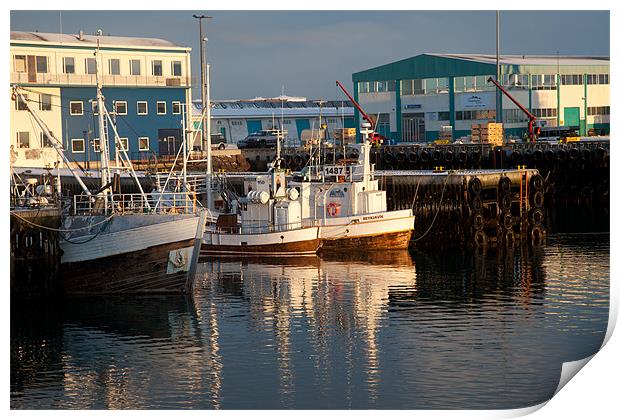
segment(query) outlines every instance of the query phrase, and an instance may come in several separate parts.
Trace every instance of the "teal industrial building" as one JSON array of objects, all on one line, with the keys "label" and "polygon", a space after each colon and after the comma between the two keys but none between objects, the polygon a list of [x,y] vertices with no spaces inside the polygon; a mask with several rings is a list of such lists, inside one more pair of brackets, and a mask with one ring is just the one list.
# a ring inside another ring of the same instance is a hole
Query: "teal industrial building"
[{"label": "teal industrial building", "polygon": [[[486,80],[490,77],[496,78],[496,55],[472,54],[433,54],[427,53],[358,72],[353,74],[354,96],[365,112],[375,118],[377,131],[396,142],[418,142],[436,140],[441,131],[451,131],[453,140],[470,134],[471,125],[489,121],[504,122],[505,136],[521,138],[527,129],[527,116],[503,94],[496,108],[496,88]],[[499,63],[500,83],[515,99],[537,117],[541,126],[568,126],[577,128],[582,136],[594,128],[599,133],[608,134],[610,129],[609,57],[573,56],[544,56],[502,55]],[[355,110],[355,126],[360,127],[360,113]]]}]

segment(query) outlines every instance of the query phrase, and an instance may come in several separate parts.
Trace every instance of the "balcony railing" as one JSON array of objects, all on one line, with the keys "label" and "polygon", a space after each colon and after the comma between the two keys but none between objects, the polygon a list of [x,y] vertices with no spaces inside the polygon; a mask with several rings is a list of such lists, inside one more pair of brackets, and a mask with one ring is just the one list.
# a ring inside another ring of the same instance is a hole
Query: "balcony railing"
[{"label": "balcony railing", "polygon": [[[96,86],[96,76],[93,74],[63,74],[41,73],[31,74],[19,72],[11,72],[11,84],[28,84],[51,85],[63,85],[92,86]],[[155,86],[159,87],[170,86],[187,87],[191,86],[191,78],[185,76],[181,77],[150,76],[104,75],[101,82],[105,86]]]}]

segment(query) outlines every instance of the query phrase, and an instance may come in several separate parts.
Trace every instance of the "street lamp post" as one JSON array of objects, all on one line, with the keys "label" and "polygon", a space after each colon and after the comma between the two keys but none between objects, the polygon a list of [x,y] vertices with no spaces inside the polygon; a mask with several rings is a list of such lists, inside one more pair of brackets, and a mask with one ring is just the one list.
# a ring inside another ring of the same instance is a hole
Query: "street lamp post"
[{"label": "street lamp post", "polygon": [[207,190],[207,208],[212,209],[211,178],[211,150],[210,115],[210,102],[208,99],[209,94],[208,69],[206,65],[206,55],[205,46],[207,39],[204,35],[202,23],[203,19],[212,19],[212,16],[194,14],[193,17],[198,19],[199,25],[200,47],[201,73],[201,91],[202,117],[201,121],[202,143],[203,147],[206,147],[207,153],[207,172],[206,176]]}]

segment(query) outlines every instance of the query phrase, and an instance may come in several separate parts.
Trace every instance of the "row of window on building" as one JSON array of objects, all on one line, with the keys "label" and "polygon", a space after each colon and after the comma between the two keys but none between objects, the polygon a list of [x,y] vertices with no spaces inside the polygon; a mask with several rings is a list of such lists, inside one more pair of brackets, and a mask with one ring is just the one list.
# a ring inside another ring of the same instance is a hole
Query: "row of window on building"
[{"label": "row of window on building", "polygon": [[[52,111],[52,95],[48,94],[39,94],[39,100],[29,99],[29,94],[23,94],[26,101],[38,102],[40,111]],[[84,101],[70,101],[69,106],[70,115],[74,115],[78,116],[84,114]],[[118,115],[127,115],[128,111],[128,105],[127,101],[113,101],[113,110]],[[148,101],[136,101],[136,111],[137,115],[149,115]],[[167,115],[167,101],[156,101],[156,115]],[[172,114],[177,115],[181,114],[181,101],[172,101]],[[25,104],[19,96],[16,101],[16,110],[21,111],[27,109]],[[92,114],[97,115],[97,102],[91,101]]]},{"label": "row of window on building", "polygon": [[588,115],[610,115],[610,106],[600,106],[598,107],[589,107],[587,108],[588,112]]},{"label": "row of window on building", "polygon": [[[556,90],[558,79],[556,74],[535,75],[519,74],[506,74],[501,77],[502,85],[510,88],[521,89],[529,89],[531,79],[531,90]],[[401,80],[401,92],[402,96],[413,95],[423,95],[449,93],[449,78],[429,78],[423,79]],[[454,77],[454,92],[470,92],[495,90],[495,86],[487,80],[490,76],[466,76],[462,77]],[[380,81],[358,82],[359,93],[394,92],[396,88],[396,81]],[[561,75],[560,79],[561,85],[584,85],[584,74],[575,75]],[[603,84],[609,84],[609,74],[588,74],[586,80],[588,85]]]},{"label": "row of window on building", "polygon": [[[14,64],[15,72],[22,73],[28,72],[29,62],[28,57],[35,57],[29,61],[35,67],[29,71],[39,73],[49,73],[48,56],[36,56],[14,55]],[[109,75],[121,75],[121,58],[109,58],[107,61],[107,70]],[[76,61],[75,57],[62,57],[63,74],[76,74]],[[143,74],[142,61],[138,59],[128,59],[129,74],[133,76],[139,76]],[[163,76],[164,60],[151,60],[151,67],[150,72],[152,76]],[[170,61],[170,75],[179,77],[183,76],[182,63],[179,59]],[[85,58],[84,66],[85,74],[89,74],[93,75],[97,73],[97,63],[95,58]]]},{"label": "row of window on building", "polygon": [[[28,131],[19,131],[17,134],[17,147],[22,149],[33,148],[49,148],[53,147],[52,141],[45,133],[40,132],[39,138],[35,140]],[[72,153],[86,153],[86,140],[83,138],[73,138],[70,140],[71,150]],[[137,138],[139,151],[146,151],[150,150],[150,142],[149,137],[141,136]],[[95,153],[101,153],[99,138],[90,139],[90,145]],[[119,138],[121,149],[129,152],[129,139],[125,137]],[[53,132],[49,133],[53,136]]]}]

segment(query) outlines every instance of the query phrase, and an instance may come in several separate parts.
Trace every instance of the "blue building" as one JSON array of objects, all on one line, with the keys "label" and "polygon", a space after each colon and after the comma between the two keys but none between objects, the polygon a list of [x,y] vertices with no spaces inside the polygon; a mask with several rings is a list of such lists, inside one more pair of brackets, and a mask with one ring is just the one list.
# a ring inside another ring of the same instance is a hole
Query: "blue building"
[{"label": "blue building", "polygon": [[[30,103],[55,136],[62,140],[67,156],[79,163],[99,161],[100,155],[96,101],[96,84],[97,68],[102,81],[106,108],[114,117],[121,142],[132,160],[175,154],[181,145],[184,109],[190,109],[191,99],[190,48],[182,47],[161,39],[78,34],[71,35],[30,32],[11,32],[11,85],[19,85]],[[53,149],[37,125],[32,122],[28,112],[16,104],[11,107],[12,156],[15,166],[41,167],[57,160]],[[115,159],[116,147],[111,143],[110,158]],[[99,43],[99,61],[94,58]],[[190,122],[190,115],[186,115],[186,123]],[[113,135],[111,128],[108,135],[111,140]]]}]

